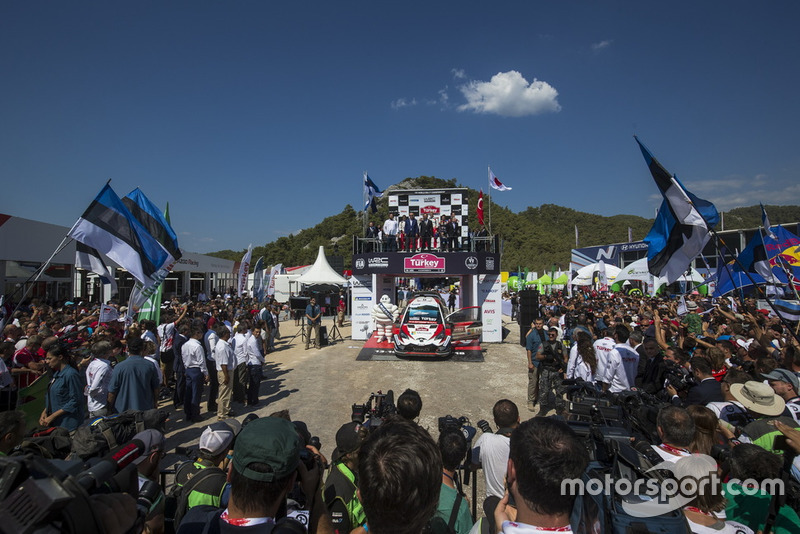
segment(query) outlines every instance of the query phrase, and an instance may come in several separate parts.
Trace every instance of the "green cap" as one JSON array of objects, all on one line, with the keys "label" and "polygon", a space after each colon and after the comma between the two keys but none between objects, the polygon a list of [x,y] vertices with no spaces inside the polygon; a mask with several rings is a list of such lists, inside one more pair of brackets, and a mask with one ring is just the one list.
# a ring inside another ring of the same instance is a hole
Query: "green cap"
[{"label": "green cap", "polygon": [[[300,439],[292,423],[284,419],[272,417],[254,419],[242,429],[236,439],[232,461],[235,469],[248,479],[265,482],[271,482],[286,477],[297,469],[299,462]],[[272,472],[264,473],[249,469],[251,463],[260,463],[267,464],[272,468]]]}]

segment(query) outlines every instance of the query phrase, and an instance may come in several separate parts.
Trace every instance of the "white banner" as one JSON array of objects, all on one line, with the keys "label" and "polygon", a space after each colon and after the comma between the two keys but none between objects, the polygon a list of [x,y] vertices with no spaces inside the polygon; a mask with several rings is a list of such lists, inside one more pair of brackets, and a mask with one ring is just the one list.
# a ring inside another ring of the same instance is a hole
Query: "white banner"
[{"label": "white banner", "polygon": [[250,265],[252,254],[252,245],[249,245],[248,249],[242,259],[239,270],[238,281],[237,296],[241,297],[246,290],[247,286]]},{"label": "white banner", "polygon": [[267,287],[267,295],[272,297],[275,293],[275,286],[276,276],[281,273],[283,268],[282,264],[278,264],[273,266],[271,270],[269,275],[269,279]]}]

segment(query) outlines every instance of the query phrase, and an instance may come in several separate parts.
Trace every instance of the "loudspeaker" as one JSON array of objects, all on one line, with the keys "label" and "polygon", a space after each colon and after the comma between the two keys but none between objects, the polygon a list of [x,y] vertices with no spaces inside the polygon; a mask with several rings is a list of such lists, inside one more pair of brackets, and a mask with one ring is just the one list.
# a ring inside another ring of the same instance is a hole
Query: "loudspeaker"
[{"label": "loudspeaker", "polygon": [[539,301],[539,292],[536,290],[526,290],[519,292],[519,313],[518,311],[519,324],[523,326],[529,326],[532,321],[540,316]]},{"label": "loudspeaker", "polygon": [[524,323],[519,325],[520,329],[520,345],[523,347],[527,346],[526,345],[526,335],[530,328],[530,320],[528,323]]},{"label": "loudspeaker", "polygon": [[328,346],[329,344],[329,338],[327,330],[327,326],[323,325],[320,325],[320,346]]}]

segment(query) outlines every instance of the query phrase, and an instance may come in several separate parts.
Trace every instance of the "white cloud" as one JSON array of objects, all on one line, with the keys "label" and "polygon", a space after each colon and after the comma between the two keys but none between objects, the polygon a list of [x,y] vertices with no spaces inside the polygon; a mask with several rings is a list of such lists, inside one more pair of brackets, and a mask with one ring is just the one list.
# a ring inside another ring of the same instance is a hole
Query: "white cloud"
[{"label": "white cloud", "polygon": [[529,83],[518,71],[512,71],[497,73],[487,82],[473,80],[459,88],[468,102],[458,107],[459,111],[472,111],[476,113],[495,114],[508,117],[519,117],[549,112],[558,112],[561,108],[557,101],[558,91],[546,82],[535,79]]},{"label": "white cloud", "polygon": [[591,49],[594,51],[599,51],[609,47],[612,43],[614,41],[610,40],[604,40],[599,42],[591,44]]},{"label": "white cloud", "polygon": [[397,110],[405,107],[416,106],[417,102],[416,98],[408,99],[404,98],[400,98],[391,102],[391,108]]},{"label": "white cloud", "polygon": [[454,68],[450,70],[454,78],[459,79],[465,79],[466,75],[464,69],[458,69]]},{"label": "white cloud", "polygon": [[688,182],[683,182],[687,189],[698,196],[714,203],[718,210],[726,211],[734,208],[752,206],[760,203],[778,205],[788,205],[800,203],[800,184],[794,183],[780,183],[779,181],[771,180],[764,174],[759,174],[752,177],[733,176],[718,180],[708,180]]}]

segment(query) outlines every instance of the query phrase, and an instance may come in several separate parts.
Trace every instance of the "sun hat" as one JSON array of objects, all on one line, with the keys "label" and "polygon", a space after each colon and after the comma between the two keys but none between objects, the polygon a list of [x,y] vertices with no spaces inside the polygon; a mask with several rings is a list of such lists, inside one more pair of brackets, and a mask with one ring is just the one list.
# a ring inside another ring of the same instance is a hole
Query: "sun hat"
[{"label": "sun hat", "polygon": [[749,381],[744,384],[734,384],[730,385],[730,394],[746,408],[756,413],[768,416],[777,416],[784,412],[785,406],[785,401],[775,393],[769,385],[762,382],[754,381]]}]

